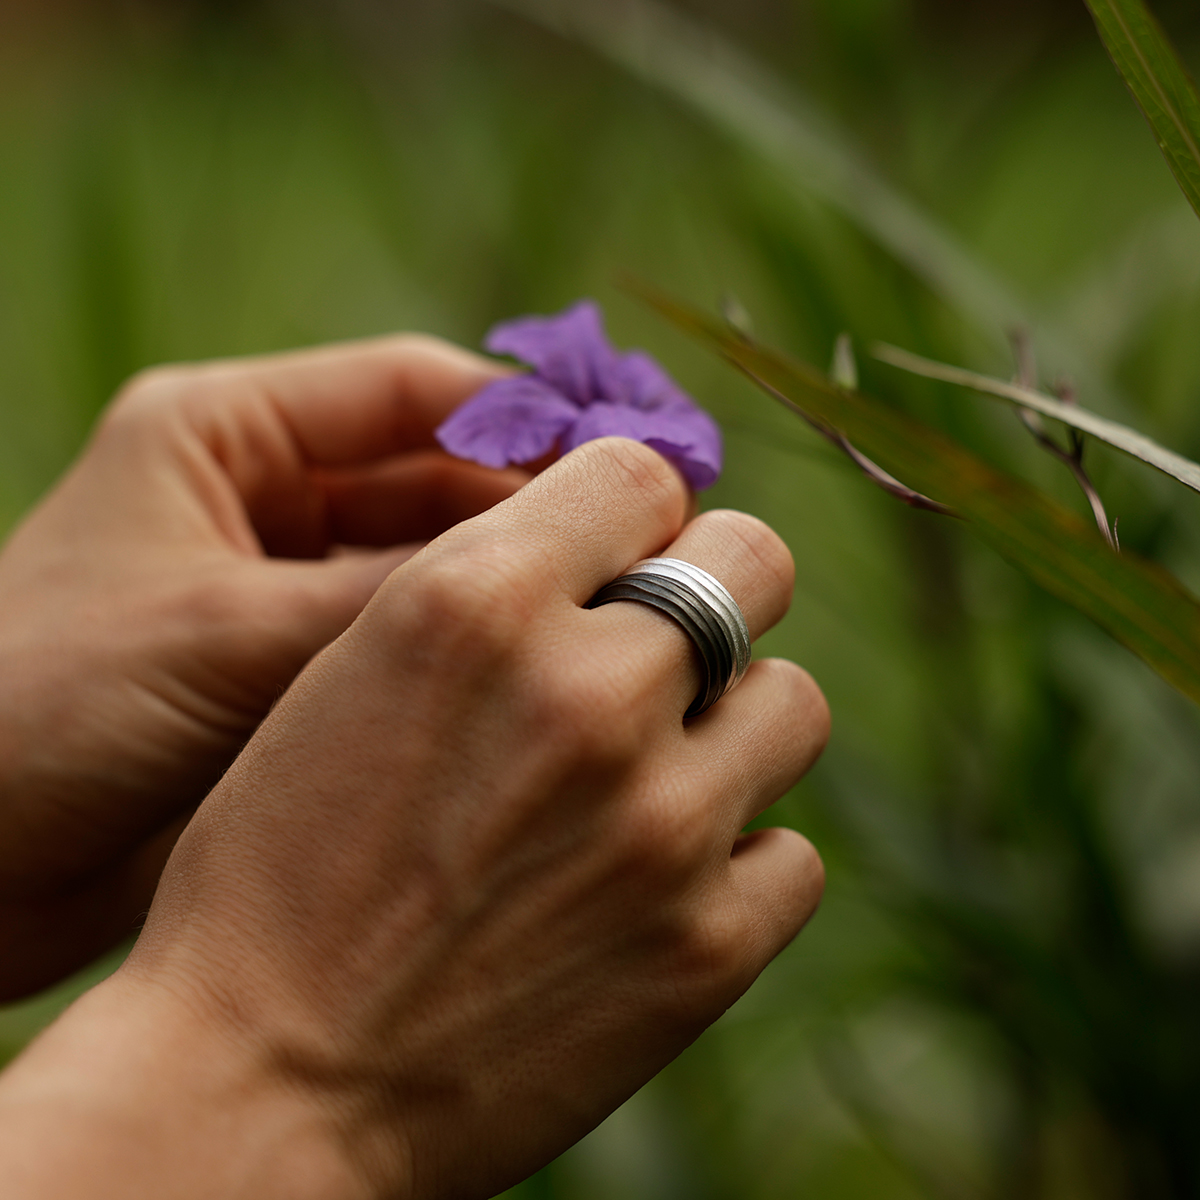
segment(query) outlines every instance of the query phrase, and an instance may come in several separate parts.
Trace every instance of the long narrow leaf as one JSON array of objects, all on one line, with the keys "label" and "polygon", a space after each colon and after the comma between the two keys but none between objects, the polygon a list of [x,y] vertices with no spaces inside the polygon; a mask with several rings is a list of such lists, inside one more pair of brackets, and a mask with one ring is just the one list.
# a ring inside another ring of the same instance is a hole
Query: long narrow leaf
[{"label": "long narrow leaf", "polygon": [[922,376],[960,385],[982,393],[1006,400],[1018,407],[1034,410],[1090,435],[1154,467],[1200,493],[1200,465],[1161,446],[1134,430],[1096,415],[1074,404],[1069,404],[1022,385],[998,380],[963,369],[937,362],[884,343],[878,343],[871,349],[874,357],[899,368]]},{"label": "long narrow leaf", "polygon": [[1193,208],[1200,214],[1200,96],[1162,28],[1142,0],[1086,0],[1108,52],[1150,124],[1175,177]]},{"label": "long narrow leaf", "polygon": [[1166,570],[1130,552],[1114,555],[1094,528],[1044,494],[998,470],[945,435],[866,395],[840,389],[814,368],[758,344],[704,314],[647,288],[635,289],[675,325],[710,346],[751,377],[778,391],[815,419],[839,432],[901,480],[965,516],[980,537],[1045,589],[1091,618],[1183,693],[1200,703],[1200,604]]}]

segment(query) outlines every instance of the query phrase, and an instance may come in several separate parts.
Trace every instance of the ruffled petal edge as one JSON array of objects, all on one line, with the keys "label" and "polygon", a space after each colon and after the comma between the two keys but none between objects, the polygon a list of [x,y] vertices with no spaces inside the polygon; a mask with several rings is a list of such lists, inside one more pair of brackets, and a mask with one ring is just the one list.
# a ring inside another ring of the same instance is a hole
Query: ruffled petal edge
[{"label": "ruffled petal edge", "polygon": [[534,461],[549,452],[581,415],[578,407],[551,386],[532,376],[522,375],[499,380],[487,386],[457,408],[434,432],[440,445],[452,455],[494,468]]},{"label": "ruffled petal edge", "polygon": [[715,421],[705,412],[689,402],[656,410],[644,410],[621,404],[599,402],[590,406],[563,436],[562,449],[566,452],[588,441],[604,436],[620,436],[643,442],[672,462],[696,491],[703,490],[715,483],[720,474],[723,460],[721,435]]}]

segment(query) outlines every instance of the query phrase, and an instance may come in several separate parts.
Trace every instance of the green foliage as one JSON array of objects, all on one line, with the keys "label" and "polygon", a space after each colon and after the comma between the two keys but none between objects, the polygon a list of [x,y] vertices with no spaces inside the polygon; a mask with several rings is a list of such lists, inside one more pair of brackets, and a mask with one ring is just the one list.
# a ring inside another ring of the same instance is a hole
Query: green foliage
[{"label": "green foliage", "polygon": [[1087,0],[1099,32],[1117,67],[1152,128],[1162,150],[1182,190],[1200,215],[1200,98],[1177,53],[1143,0]]},{"label": "green foliage", "polygon": [[1160,446],[1134,430],[1096,415],[1078,405],[1048,396],[1031,387],[994,379],[944,364],[936,363],[898,348],[879,343],[871,351],[879,360],[928,378],[938,379],[1008,401],[1020,410],[1030,410],[1053,418],[1069,428],[1088,434],[1159,470],[1196,491],[1200,491],[1200,465]]},{"label": "green foliage", "polygon": [[[705,305],[736,292],[765,340],[822,365],[842,331],[1005,376],[1000,322],[922,250],[946,244],[1031,326],[1049,378],[1070,370],[1086,407],[1200,457],[1200,234],[1096,39],[1051,41],[1050,2],[1002,8],[1003,24],[954,43],[920,16],[940,6],[890,0],[887,21],[848,19],[844,0],[706,7],[738,20],[744,44],[692,19],[668,62],[649,23],[636,71],[511,15],[462,0],[398,6],[245,5],[192,21],[203,5],[167,6],[155,21],[53,31],[42,43],[0,40],[0,506],[14,520],[72,456],[117,375],[156,361],[261,351],[403,327],[427,329],[475,346],[491,321],[593,295],[604,300],[616,342],[651,348],[724,423],[729,465],[710,502],[755,512],[781,531],[798,560],[794,610],[759,646],[807,665],[830,696],[835,740],[811,778],[762,819],[803,829],[820,847],[830,874],[825,903],[809,929],[710,1033],[601,1128],[516,1194],[546,1200],[829,1200],[1171,1198],[1195,1195],[1200,986],[1200,724],[1197,709],[1070,607],[1034,586],[959,522],[903,509],[800,422],[610,285],[622,268]],[[1086,517],[1067,472],[1039,452],[1009,413],[861,357],[861,390]],[[1122,547],[1200,588],[1200,506],[1193,494],[1097,445],[1088,467],[1121,525]],[[780,113],[819,117],[822,152],[871,172],[868,190],[834,189]],[[0,1013],[0,1040],[14,1047],[55,1011],[66,994]],[[914,244],[874,198],[883,184],[937,236]]]},{"label": "green foliage", "polygon": [[1200,703],[1200,605],[1166,571],[1130,553],[1116,555],[1074,514],[1017,480],[998,471],[956,443],[898,411],[833,383],[813,368],[761,346],[742,333],[664,297],[648,294],[652,304],[678,325],[704,341],[761,385],[829,429],[839,432],[901,479],[966,517],[984,540],[1048,591],[1092,618],[1186,695]]},{"label": "green foliage", "polygon": [[779,169],[804,196],[818,195],[869,233],[948,302],[990,334],[1023,316],[1028,308],[1012,289],[962,246],[949,230],[893,185],[872,164],[848,132],[819,105],[711,29],[654,0],[643,0],[620,6],[564,0],[492,0],[595,48],[652,86],[674,96]]}]

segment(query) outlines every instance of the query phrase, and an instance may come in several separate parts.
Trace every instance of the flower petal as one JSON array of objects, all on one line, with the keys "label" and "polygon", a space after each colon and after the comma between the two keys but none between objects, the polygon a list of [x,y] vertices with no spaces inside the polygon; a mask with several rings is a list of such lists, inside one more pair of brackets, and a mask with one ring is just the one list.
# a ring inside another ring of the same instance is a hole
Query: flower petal
[{"label": "flower petal", "polygon": [[630,405],[598,402],[588,407],[561,440],[564,453],[587,441],[603,436],[622,436],[643,442],[656,450],[676,466],[695,490],[702,490],[717,481],[722,465],[722,447],[720,433],[715,421],[706,413],[685,399],[684,404],[674,404],[654,410],[636,408]]},{"label": "flower petal", "polygon": [[486,348],[493,353],[509,355],[533,367],[538,376],[580,407],[606,395],[604,385],[619,358],[605,335],[602,315],[594,301],[584,300],[561,313],[550,317],[531,316],[499,324],[490,331],[485,342]]},{"label": "flower petal", "polygon": [[438,431],[439,441],[452,452],[491,465],[530,461],[549,451],[558,439],[564,452],[598,436],[615,435],[630,437],[652,446],[676,465],[696,490],[714,483],[722,467],[721,435],[714,421],[687,396],[653,358],[641,351],[618,353],[607,340],[600,310],[594,302],[585,299],[558,315],[527,317],[497,325],[484,343],[491,352],[510,355],[532,366],[535,374],[490,387],[455,413]]},{"label": "flower petal", "polygon": [[500,380],[487,386],[455,410],[435,431],[436,439],[450,454],[494,468],[533,461],[547,453],[580,415],[579,408],[547,384],[531,376],[521,375]]},{"label": "flower petal", "polygon": [[628,404],[636,408],[648,410],[676,406],[681,402],[690,407],[695,407],[694,402],[676,383],[652,356],[642,351],[635,351],[614,355],[614,361],[606,375],[604,398],[617,403]]}]

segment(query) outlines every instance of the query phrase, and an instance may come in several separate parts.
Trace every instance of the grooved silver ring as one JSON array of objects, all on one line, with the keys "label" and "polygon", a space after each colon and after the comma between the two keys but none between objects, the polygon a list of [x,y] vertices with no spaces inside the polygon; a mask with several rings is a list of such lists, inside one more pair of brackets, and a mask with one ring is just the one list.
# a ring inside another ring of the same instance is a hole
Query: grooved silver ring
[{"label": "grooved silver ring", "polygon": [[585,607],[593,609],[622,599],[650,605],[672,618],[688,635],[698,652],[702,673],[700,690],[683,716],[692,718],[706,711],[741,680],[750,664],[751,650],[749,630],[741,610],[728,590],[713,575],[683,560],[659,557],[642,560],[598,591]]}]

